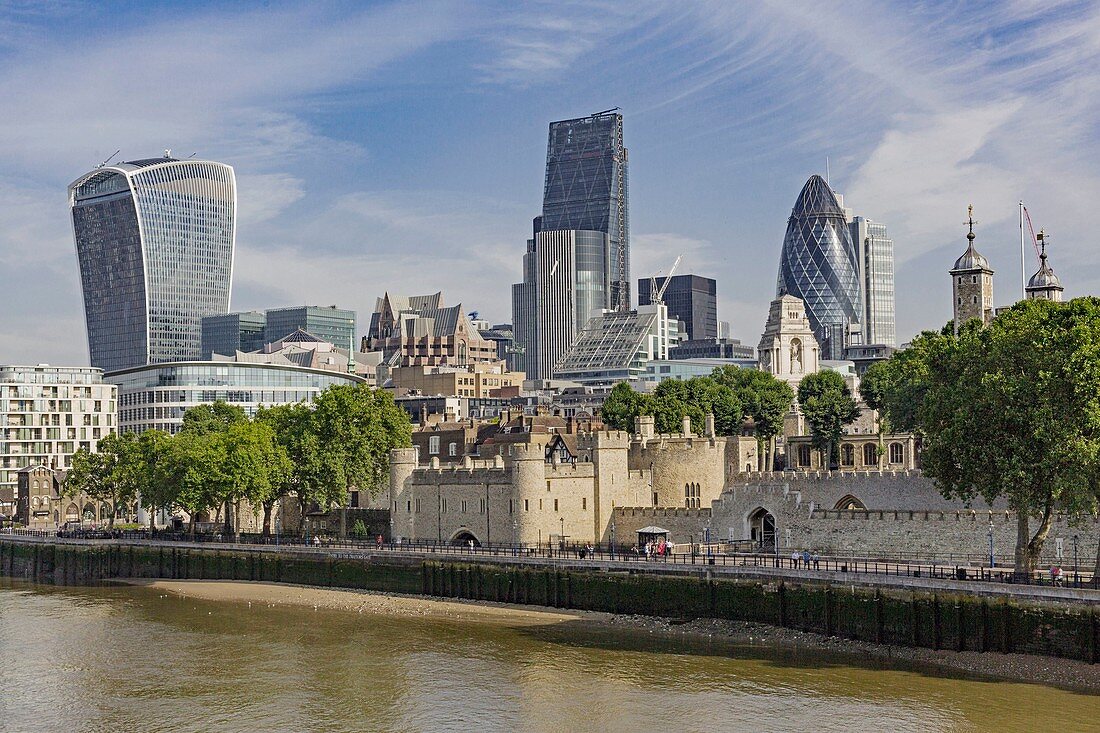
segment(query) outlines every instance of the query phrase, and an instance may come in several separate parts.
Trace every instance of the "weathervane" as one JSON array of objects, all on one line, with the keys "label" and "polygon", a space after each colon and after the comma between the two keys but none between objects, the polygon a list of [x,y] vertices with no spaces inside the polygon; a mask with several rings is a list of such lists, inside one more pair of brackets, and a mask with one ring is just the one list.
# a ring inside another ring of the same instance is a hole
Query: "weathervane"
[{"label": "weathervane", "polygon": [[968,204],[968,216],[969,232],[967,236],[968,240],[972,242],[975,237],[973,231],[973,227],[975,222],[973,219],[973,204]]}]

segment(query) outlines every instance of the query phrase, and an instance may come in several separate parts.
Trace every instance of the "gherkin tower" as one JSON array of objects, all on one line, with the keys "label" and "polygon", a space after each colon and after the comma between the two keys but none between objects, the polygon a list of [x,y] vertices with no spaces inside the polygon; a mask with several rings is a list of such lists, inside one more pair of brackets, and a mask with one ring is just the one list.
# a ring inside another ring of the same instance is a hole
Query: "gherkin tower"
[{"label": "gherkin tower", "polygon": [[791,294],[803,300],[810,323],[821,346],[822,359],[843,359],[845,330],[851,325],[859,324],[862,311],[858,251],[852,240],[845,213],[836,195],[820,175],[813,175],[801,190],[789,219],[781,255],[776,295]]}]

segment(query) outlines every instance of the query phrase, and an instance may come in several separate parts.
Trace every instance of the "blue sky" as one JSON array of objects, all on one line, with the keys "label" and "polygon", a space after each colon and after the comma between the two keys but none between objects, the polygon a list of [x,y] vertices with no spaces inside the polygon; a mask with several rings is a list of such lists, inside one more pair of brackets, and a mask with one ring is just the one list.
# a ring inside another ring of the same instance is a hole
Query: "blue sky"
[{"label": "blue sky", "polygon": [[65,199],[66,184],[117,150],[126,160],[172,152],[231,163],[237,171],[240,210],[233,309],[332,302],[367,314],[381,292],[434,292],[498,322],[510,320],[510,283],[516,282],[531,218],[539,213],[548,122],[620,106],[630,155],[632,278],[650,275],[684,254],[682,269],[718,279],[720,315],[743,341],[755,345],[767,316],[787,217],[803,182],[830,162],[831,182],[855,212],[886,223],[895,242],[899,338],[942,325],[950,316],[949,266],[965,246],[965,206],[974,203],[979,249],[994,262],[997,304],[1011,303],[1020,291],[1016,201],[1024,199],[1036,223],[1052,233],[1051,258],[1071,297],[1100,292],[1100,253],[1094,221],[1100,195],[1100,3],[993,3],[616,2],[216,3],[28,3],[0,2],[0,269],[0,363],[87,363],[77,268]]}]

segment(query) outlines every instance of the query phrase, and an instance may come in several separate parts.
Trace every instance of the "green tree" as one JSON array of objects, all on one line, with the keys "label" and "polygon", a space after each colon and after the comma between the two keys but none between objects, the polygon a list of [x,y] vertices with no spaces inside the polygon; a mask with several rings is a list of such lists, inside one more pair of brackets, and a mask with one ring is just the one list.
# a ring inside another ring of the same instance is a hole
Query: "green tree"
[{"label": "green tree", "polygon": [[271,519],[275,503],[293,494],[298,497],[303,514],[314,493],[314,486],[321,485],[328,475],[324,473],[325,462],[313,426],[313,413],[311,408],[301,403],[279,405],[258,410],[255,420],[270,427],[282,457],[278,465],[278,470],[272,472],[270,489],[261,502],[264,510],[263,533],[265,537],[271,535]]},{"label": "green tree", "polygon": [[288,460],[285,450],[277,441],[272,427],[267,423],[258,421],[232,422],[224,432],[214,432],[203,436],[217,446],[215,452],[222,462],[212,479],[219,480],[219,493],[221,502],[231,509],[233,533],[240,535],[240,507],[242,500],[247,501],[252,507],[263,506],[265,513],[265,529],[269,529],[271,497],[278,495],[283,478],[288,471]]},{"label": "green tree", "polygon": [[640,416],[652,414],[652,401],[649,396],[636,391],[626,382],[621,382],[613,387],[601,410],[601,417],[604,423],[609,428],[629,432],[633,432],[635,428],[635,419]]},{"label": "green tree", "polygon": [[170,509],[175,503],[175,487],[164,480],[159,463],[167,450],[172,438],[165,432],[158,430],[147,430],[139,435],[132,451],[127,453],[127,469],[132,479],[139,488],[139,504],[149,512],[150,534],[156,534],[156,516],[159,511]]},{"label": "green tree", "polygon": [[[1083,298],[1064,303],[1024,300],[996,318],[988,328],[964,328],[955,347],[932,368],[919,410],[919,424],[925,436],[922,465],[946,497],[969,501],[977,495],[991,503],[1002,496],[1017,516],[1016,567],[1019,572],[1034,571],[1057,508],[1079,513],[1095,512],[1100,458],[1100,300]],[[1038,527],[1031,533],[1030,517],[1038,517]]]},{"label": "green tree", "polygon": [[108,525],[111,529],[119,512],[127,513],[134,504],[141,486],[141,477],[131,469],[139,441],[135,435],[111,433],[98,441],[95,454],[83,448],[74,453],[71,468],[66,478],[63,494],[68,497],[74,497],[82,493],[99,505],[106,505],[110,511]]},{"label": "green tree", "polygon": [[395,404],[391,395],[385,391],[359,385],[333,385],[321,393],[315,401],[310,427],[316,436],[316,449],[324,458],[322,481],[313,486],[317,503],[325,509],[346,502],[348,491],[355,489],[377,495],[388,476],[390,452],[395,448],[411,446],[411,424],[407,413]]},{"label": "green tree", "polygon": [[248,422],[248,416],[242,408],[220,400],[212,403],[193,406],[184,412],[181,432],[200,435],[216,432],[224,432],[232,425]]},{"label": "green tree", "polygon": [[[888,360],[874,364],[867,370],[860,383],[860,394],[869,407],[877,411],[885,431],[921,432],[920,410],[934,373],[943,370],[958,345],[958,340],[948,326],[941,332],[925,331],[913,339],[909,347],[897,352]],[[963,329],[963,336],[978,332],[977,321]]]},{"label": "green tree", "polygon": [[[788,384],[763,371],[727,365],[715,369],[712,376],[715,381],[731,389],[740,402],[744,413],[753,420],[758,441],[758,470],[769,470],[774,467],[775,439],[783,431],[784,419],[794,402],[794,392]],[[733,435],[740,433],[740,423],[735,431],[724,433]]]},{"label": "green tree", "polygon": [[156,463],[156,480],[172,498],[172,503],[189,513],[189,533],[194,533],[197,516],[217,505],[223,497],[220,489],[224,481],[221,471],[225,463],[223,442],[218,433],[207,433],[181,432],[166,441]]},{"label": "green tree", "polygon": [[822,453],[822,465],[829,466],[834,457],[834,452],[843,433],[843,428],[859,417],[859,409],[844,378],[836,371],[826,370],[805,376],[799,383],[798,396],[800,407],[810,427],[812,445]]}]

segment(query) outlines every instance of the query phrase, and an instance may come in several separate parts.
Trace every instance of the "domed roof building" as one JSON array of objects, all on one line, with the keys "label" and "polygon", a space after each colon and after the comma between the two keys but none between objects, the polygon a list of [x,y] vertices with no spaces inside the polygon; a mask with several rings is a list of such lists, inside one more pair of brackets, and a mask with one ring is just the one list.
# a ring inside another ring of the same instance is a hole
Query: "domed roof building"
[{"label": "domed roof building", "polygon": [[1064,289],[1058,277],[1048,263],[1048,257],[1045,251],[1047,235],[1041,230],[1038,236],[1041,243],[1040,264],[1039,270],[1031,276],[1025,288],[1027,299],[1041,299],[1061,302]]},{"label": "domed roof building", "polygon": [[837,196],[822,177],[814,174],[805,184],[797,199],[789,219],[782,250],[776,296],[793,295],[804,302],[809,320],[821,349],[821,359],[843,359],[844,335],[847,327],[860,323],[862,310],[858,251],[852,240],[845,212]]}]

